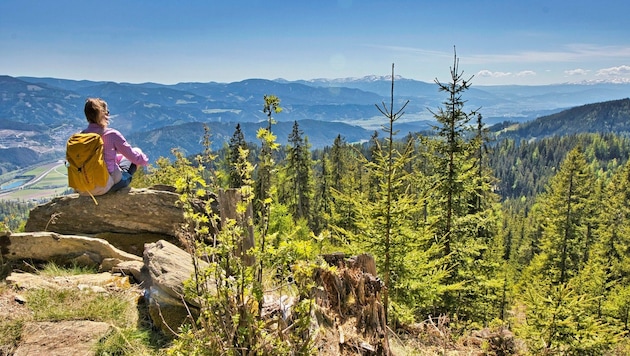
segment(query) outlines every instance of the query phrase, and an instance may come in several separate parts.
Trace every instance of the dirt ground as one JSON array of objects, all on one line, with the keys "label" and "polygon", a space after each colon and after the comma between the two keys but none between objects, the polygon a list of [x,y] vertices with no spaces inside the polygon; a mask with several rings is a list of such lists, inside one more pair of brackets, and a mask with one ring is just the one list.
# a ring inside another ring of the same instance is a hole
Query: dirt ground
[{"label": "dirt ground", "polygon": [[8,321],[19,320],[31,320],[31,314],[28,308],[23,304],[24,302],[23,298],[15,291],[11,287],[7,287],[4,282],[0,282],[0,320]]}]

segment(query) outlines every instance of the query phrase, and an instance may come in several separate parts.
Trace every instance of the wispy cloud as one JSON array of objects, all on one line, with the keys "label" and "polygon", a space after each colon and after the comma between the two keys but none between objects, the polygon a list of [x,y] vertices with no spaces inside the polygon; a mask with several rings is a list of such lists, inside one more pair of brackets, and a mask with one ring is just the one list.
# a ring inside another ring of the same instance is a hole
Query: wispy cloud
[{"label": "wispy cloud", "polygon": [[549,63],[572,62],[581,62],[586,61],[616,58],[624,59],[630,57],[630,46],[603,46],[588,44],[573,44],[562,47],[561,50],[547,51],[518,51],[503,53],[492,53],[474,54],[466,57],[467,62],[473,64],[514,63]]},{"label": "wispy cloud", "polygon": [[475,75],[478,77],[496,78],[515,77],[521,77],[534,76],[538,74],[534,71],[528,70],[515,73],[509,72],[505,72],[485,70],[481,70]]},{"label": "wispy cloud", "polygon": [[526,71],[521,71],[517,73],[516,74],[517,77],[524,77],[531,76],[535,76],[538,74],[534,71],[530,70],[524,70]]},{"label": "wispy cloud", "polygon": [[[600,61],[603,59],[626,59],[630,57],[630,46],[605,46],[594,44],[569,44],[559,47],[555,50],[545,51],[546,50],[523,51],[509,51],[501,53],[458,53],[458,57],[465,59],[467,64],[488,65],[499,63],[551,63],[574,62]],[[453,58],[453,52],[414,47],[394,46],[368,45],[370,47],[385,51],[413,54],[426,57],[439,58]]]},{"label": "wispy cloud", "polygon": [[478,77],[482,77],[499,78],[508,77],[512,75],[512,73],[510,72],[504,72],[485,70],[481,70],[475,75]]},{"label": "wispy cloud", "polygon": [[580,68],[576,68],[576,69],[569,70],[565,70],[564,73],[569,76],[581,76],[586,75],[590,73],[590,70],[588,70]]}]

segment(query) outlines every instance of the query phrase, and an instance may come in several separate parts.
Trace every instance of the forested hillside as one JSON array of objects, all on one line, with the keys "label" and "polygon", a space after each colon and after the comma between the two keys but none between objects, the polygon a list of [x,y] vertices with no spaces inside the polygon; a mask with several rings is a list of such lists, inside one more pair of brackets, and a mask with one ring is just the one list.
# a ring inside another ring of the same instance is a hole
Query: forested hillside
[{"label": "forested hillside", "polygon": [[[7,171],[51,160],[62,159],[66,140],[71,134],[83,128],[85,123],[82,107],[87,97],[101,97],[107,101],[111,110],[112,127],[120,130],[133,145],[144,147],[151,161],[163,156],[175,158],[169,154],[172,147],[179,147],[189,155],[202,150],[198,130],[204,123],[213,128],[213,149],[220,150],[236,124],[240,123],[248,141],[253,142],[260,122],[265,120],[259,101],[263,93],[272,93],[282,98],[284,111],[278,118],[277,129],[289,133],[292,121],[299,121],[313,148],[322,148],[330,143],[338,133],[343,135],[347,142],[366,142],[373,130],[380,128],[379,114],[374,105],[382,102],[388,95],[390,88],[388,76],[370,76],[362,78],[330,79],[291,82],[283,80],[248,79],[235,83],[192,82],[169,85],[154,83],[135,84],[106,81],[70,80],[57,78],[15,77],[0,75],[0,154],[0,169]],[[630,84],[599,83],[595,84],[568,84],[549,86],[495,86],[473,87],[467,92],[466,105],[483,108],[484,122],[489,125],[504,121],[527,122],[539,117],[581,105],[627,97]],[[407,102],[405,118],[396,124],[401,133],[423,131],[435,122],[429,109],[439,107],[443,99],[435,84],[397,77],[396,101]],[[287,135],[278,135],[278,142],[285,144]],[[9,148],[21,148],[18,152],[2,151]]]},{"label": "forested hillside", "polygon": [[615,133],[630,132],[630,99],[626,98],[625,99],[589,104],[569,109],[528,122],[512,126],[502,125],[507,126],[501,133],[500,137],[505,137],[518,138],[527,140],[555,136],[561,136],[582,133]]},{"label": "forested hillside", "polygon": [[518,140],[509,138],[501,140],[490,148],[488,163],[498,180],[496,184],[496,192],[504,199],[525,198],[531,201],[534,197],[543,192],[551,177],[555,175],[568,152],[577,147],[585,155],[591,169],[600,177],[605,178],[627,162],[630,152],[630,140],[626,133],[582,133],[578,134],[556,135],[536,140]]}]

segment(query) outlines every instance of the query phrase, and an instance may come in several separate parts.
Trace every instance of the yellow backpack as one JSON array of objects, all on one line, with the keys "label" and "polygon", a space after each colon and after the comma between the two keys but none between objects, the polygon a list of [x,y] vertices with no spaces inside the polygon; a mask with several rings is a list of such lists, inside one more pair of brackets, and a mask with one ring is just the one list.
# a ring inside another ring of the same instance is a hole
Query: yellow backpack
[{"label": "yellow backpack", "polygon": [[105,187],[109,178],[109,173],[103,158],[103,141],[101,136],[96,133],[75,133],[68,139],[66,149],[66,160],[68,164],[68,185],[80,193],[88,193],[97,205],[99,205],[91,192],[97,187]]}]

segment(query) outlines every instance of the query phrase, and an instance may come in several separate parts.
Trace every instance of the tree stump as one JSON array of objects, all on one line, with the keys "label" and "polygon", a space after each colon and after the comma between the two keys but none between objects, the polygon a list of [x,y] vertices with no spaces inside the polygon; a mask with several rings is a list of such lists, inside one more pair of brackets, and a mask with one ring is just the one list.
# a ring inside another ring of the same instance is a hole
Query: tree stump
[{"label": "tree stump", "polygon": [[357,349],[361,355],[391,355],[387,334],[387,329],[384,306],[381,302],[381,292],[385,287],[381,280],[376,277],[376,267],[372,255],[364,254],[349,258],[340,253],[323,255],[324,260],[331,266],[337,266],[335,274],[328,269],[317,269],[314,277],[316,284],[321,287],[315,291],[314,296],[319,309],[318,319],[330,323],[334,326],[339,343],[338,354],[357,354]]}]

